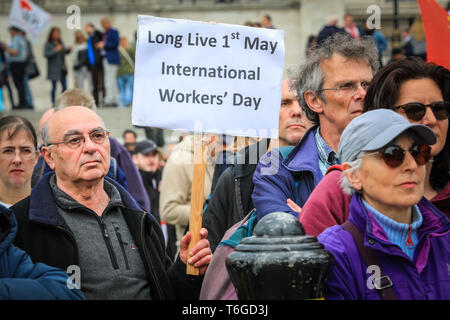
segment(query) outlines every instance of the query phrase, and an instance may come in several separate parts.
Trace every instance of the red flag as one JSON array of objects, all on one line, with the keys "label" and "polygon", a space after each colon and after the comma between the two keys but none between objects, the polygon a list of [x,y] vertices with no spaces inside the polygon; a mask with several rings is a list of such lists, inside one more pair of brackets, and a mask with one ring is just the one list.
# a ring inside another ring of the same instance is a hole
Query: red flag
[{"label": "red flag", "polygon": [[432,62],[450,69],[450,16],[445,9],[438,4],[436,0],[417,0],[420,8],[425,33],[427,50],[427,61]]}]

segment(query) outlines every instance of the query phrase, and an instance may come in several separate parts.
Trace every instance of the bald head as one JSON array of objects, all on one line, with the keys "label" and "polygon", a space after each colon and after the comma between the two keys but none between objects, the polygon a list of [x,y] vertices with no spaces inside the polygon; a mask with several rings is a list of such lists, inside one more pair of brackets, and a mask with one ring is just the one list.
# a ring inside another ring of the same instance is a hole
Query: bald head
[{"label": "bald head", "polygon": [[104,17],[101,20],[101,24],[103,28],[105,31],[111,28],[111,23],[109,19],[110,18]]},{"label": "bald head", "polygon": [[71,107],[67,107],[63,109],[55,111],[50,116],[47,121],[43,126],[42,133],[42,138],[45,146],[46,145],[51,142],[55,139],[55,135],[58,136],[62,132],[67,130],[71,130],[72,127],[76,127],[80,123],[98,123],[101,127],[105,128],[106,127],[103,121],[96,112],[83,106],[73,106]]},{"label": "bald head", "polygon": [[57,178],[57,185],[68,194],[72,196],[89,185],[96,185],[102,182],[104,177],[108,173],[110,162],[110,145],[108,137],[108,133],[101,118],[93,111],[85,107],[79,106],[65,108],[55,112],[44,126],[44,132],[47,132],[45,139],[45,146],[42,147],[42,154],[45,160],[51,169],[55,171]]}]

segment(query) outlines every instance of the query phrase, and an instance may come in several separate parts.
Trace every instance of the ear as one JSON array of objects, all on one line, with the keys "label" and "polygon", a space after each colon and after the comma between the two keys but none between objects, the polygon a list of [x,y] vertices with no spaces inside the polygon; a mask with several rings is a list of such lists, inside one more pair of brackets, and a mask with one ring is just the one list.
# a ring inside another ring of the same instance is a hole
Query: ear
[{"label": "ear", "polygon": [[42,148],[41,152],[44,159],[52,170],[55,170],[55,164],[53,158],[53,156],[49,148],[50,147],[42,147]]},{"label": "ear", "polygon": [[348,162],[345,162],[343,165],[344,174],[349,182],[355,190],[360,191],[362,190],[362,183],[359,177],[358,171],[356,170],[351,170],[347,171],[347,170],[352,168]]},{"label": "ear", "polygon": [[310,109],[314,112],[319,114],[322,113],[323,113],[323,102],[316,94],[316,93],[311,90],[306,90],[304,94],[304,97],[305,101]]}]

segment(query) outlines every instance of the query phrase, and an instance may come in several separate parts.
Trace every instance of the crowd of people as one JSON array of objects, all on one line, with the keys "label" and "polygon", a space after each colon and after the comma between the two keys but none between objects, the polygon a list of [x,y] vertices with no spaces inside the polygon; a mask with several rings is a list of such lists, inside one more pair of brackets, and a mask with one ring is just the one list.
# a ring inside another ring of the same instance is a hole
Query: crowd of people
[{"label": "crowd of people", "polygon": [[[0,261],[9,267],[0,274],[0,299],[238,299],[225,267],[225,258],[235,247],[239,227],[246,225],[250,230],[256,221],[273,212],[285,212],[298,218],[308,235],[315,236],[335,258],[327,271],[324,299],[450,299],[450,282],[448,274],[450,239],[449,125],[450,95],[450,71],[444,67],[426,62],[420,57],[407,57],[381,66],[380,49],[374,35],[355,25],[352,16],[346,15],[344,28],[338,28],[333,19],[321,32],[296,72],[281,83],[278,139],[239,139],[227,136],[205,135],[208,145],[204,183],[204,205],[200,241],[192,248],[188,247],[192,237],[189,231],[190,204],[192,195],[195,135],[185,133],[166,155],[162,149],[164,140],[157,128],[147,128],[146,139],[139,140],[133,127],[123,132],[123,144],[111,135],[97,111],[100,96],[105,93],[105,105],[129,104],[129,94],[119,95],[110,86],[119,83],[122,88],[132,83],[132,63],[122,68],[120,61],[133,60],[134,52],[106,18],[102,19],[103,35],[90,24],[86,24],[87,42],[82,31],[77,31],[75,48],[62,44],[59,28],[51,28],[45,50],[49,65],[53,106],[42,115],[37,133],[28,119],[13,115],[0,118]],[[72,50],[76,52],[77,81],[89,80],[86,88],[67,89],[64,68],[64,56]],[[25,90],[18,74],[23,75],[25,62],[9,62],[11,71],[22,91],[19,106],[27,105]],[[28,46],[18,30],[11,28],[15,45],[8,48],[10,56],[17,56]],[[380,267],[382,276],[374,287],[368,286],[367,266],[374,263]],[[200,276],[186,275],[186,263],[198,267]],[[75,266],[79,269],[79,283],[67,274]],[[123,50],[111,51],[111,44],[121,41]],[[270,16],[263,16],[265,27],[273,28]],[[62,84],[63,92],[57,95],[57,82]]]},{"label": "crowd of people", "polygon": [[[52,106],[54,107],[58,84],[60,84],[62,93],[67,89],[67,78],[69,71],[73,73],[75,88],[85,89],[93,95],[97,105],[107,107],[130,107],[132,102],[134,75],[134,66],[136,43],[135,39],[131,42],[125,37],[120,35],[117,29],[113,28],[109,18],[104,17],[100,20],[103,31],[98,30],[92,23],[88,23],[84,26],[84,30],[79,29],[74,32],[74,45],[66,46],[61,36],[61,31],[59,27],[52,27],[48,34],[43,54],[47,61],[47,70],[46,77],[51,83],[50,97]],[[0,61],[1,67],[0,88],[6,86],[12,110],[23,109],[34,109],[33,96],[27,81],[39,76],[40,72],[35,60],[32,45],[23,30],[15,26],[9,28],[11,39],[10,44],[0,43]],[[10,80],[14,83],[19,101],[15,101]],[[67,56],[71,55],[72,69],[68,71]],[[0,110],[4,110],[3,95],[0,93]]]}]

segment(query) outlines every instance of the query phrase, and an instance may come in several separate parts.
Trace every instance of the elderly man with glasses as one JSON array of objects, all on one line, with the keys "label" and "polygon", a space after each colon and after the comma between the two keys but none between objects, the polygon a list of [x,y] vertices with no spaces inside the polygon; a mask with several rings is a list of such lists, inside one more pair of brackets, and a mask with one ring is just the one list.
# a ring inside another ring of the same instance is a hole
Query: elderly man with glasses
[{"label": "elderly man with glasses", "polygon": [[54,172],[43,177],[33,189],[31,195],[12,208],[19,223],[19,231],[15,243],[30,254],[34,262],[41,262],[73,272],[71,276],[76,279],[87,299],[156,299],[195,298],[201,287],[201,276],[191,280],[185,273],[187,261],[200,269],[201,274],[205,272],[211,256],[206,229],[201,229],[201,241],[188,253],[190,233],[181,240],[179,256],[174,264],[165,253],[164,237],[157,221],[149,214],[142,210],[126,190],[113,180],[105,177],[109,169],[110,155],[109,133],[103,122],[95,112],[85,107],[75,106],[56,111],[44,127],[42,153],[45,160]]},{"label": "elderly man with glasses", "polygon": [[366,91],[378,67],[377,58],[377,49],[370,39],[355,40],[345,33],[336,33],[324,40],[317,49],[300,67],[292,87],[297,91],[297,97],[302,108],[309,120],[316,124],[306,132],[302,139],[290,153],[274,150],[261,157],[253,178],[255,186],[252,197],[259,218],[269,213],[277,211],[287,212],[297,216],[302,207],[315,187],[324,176],[328,168],[339,163],[336,152],[342,132],[350,121],[361,114],[363,109],[363,103]]}]

